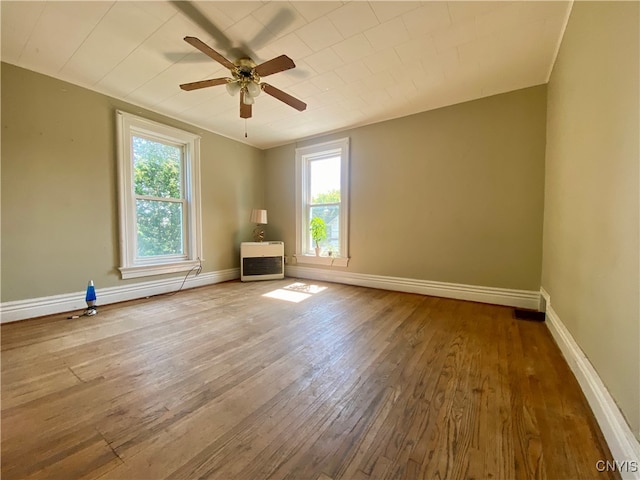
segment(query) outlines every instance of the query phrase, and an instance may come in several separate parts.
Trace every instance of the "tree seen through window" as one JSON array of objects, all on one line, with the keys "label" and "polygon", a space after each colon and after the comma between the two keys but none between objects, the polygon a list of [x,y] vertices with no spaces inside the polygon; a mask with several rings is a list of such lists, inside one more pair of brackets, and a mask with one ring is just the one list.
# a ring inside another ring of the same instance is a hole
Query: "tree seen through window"
[{"label": "tree seen through window", "polygon": [[136,198],[137,254],[140,257],[147,257],[169,255],[182,255],[184,251],[183,230],[184,212],[182,172],[182,148],[141,137],[134,136],[132,140],[134,176],[134,191]]}]

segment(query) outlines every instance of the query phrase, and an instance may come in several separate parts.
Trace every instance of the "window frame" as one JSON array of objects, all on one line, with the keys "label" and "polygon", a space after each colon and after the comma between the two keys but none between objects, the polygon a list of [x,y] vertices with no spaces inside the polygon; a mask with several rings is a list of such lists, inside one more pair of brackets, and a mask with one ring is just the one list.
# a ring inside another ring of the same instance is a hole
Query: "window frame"
[{"label": "window frame", "polygon": [[[200,178],[200,136],[125,112],[116,110],[118,152],[118,186],[120,241],[120,265],[119,270],[123,279],[188,271],[202,262],[202,240]],[[181,170],[183,212],[183,254],[146,257],[137,257],[137,224],[136,201],[139,197],[135,192],[134,183],[132,136],[136,136],[181,147],[183,151]]]},{"label": "window frame", "polygon": [[[305,263],[321,265],[347,266],[349,259],[349,185],[350,158],[349,146],[350,142],[349,137],[303,147],[295,149],[296,181],[296,255],[297,263]],[[311,161],[339,155],[341,164],[340,169],[340,256],[324,256],[318,257],[307,250],[310,238],[309,223],[309,208],[312,204],[310,197],[310,189]]]}]

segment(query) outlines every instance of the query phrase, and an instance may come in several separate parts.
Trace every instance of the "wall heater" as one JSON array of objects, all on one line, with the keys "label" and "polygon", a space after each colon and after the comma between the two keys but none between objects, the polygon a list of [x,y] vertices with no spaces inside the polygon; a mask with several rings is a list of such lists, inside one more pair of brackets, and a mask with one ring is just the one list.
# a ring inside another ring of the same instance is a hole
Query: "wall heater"
[{"label": "wall heater", "polygon": [[243,242],[241,245],[241,281],[249,281],[279,279],[284,278],[284,242]]}]

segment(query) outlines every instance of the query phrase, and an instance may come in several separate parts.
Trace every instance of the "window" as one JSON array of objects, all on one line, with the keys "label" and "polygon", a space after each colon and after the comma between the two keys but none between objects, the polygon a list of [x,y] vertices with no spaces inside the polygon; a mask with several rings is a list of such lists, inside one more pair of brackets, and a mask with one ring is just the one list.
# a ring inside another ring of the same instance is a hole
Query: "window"
[{"label": "window", "polygon": [[[297,226],[296,245],[297,263],[309,263],[346,266],[348,261],[348,220],[349,208],[348,204],[349,192],[349,138],[296,149],[297,206],[296,217]],[[310,230],[310,221],[317,217],[322,218],[326,224],[327,238],[321,242],[322,253],[320,258],[316,257]]]},{"label": "window", "polygon": [[199,178],[199,136],[119,111],[117,115],[118,138],[119,194],[121,272],[122,278],[130,278],[189,270],[198,264],[201,258],[201,234]]}]

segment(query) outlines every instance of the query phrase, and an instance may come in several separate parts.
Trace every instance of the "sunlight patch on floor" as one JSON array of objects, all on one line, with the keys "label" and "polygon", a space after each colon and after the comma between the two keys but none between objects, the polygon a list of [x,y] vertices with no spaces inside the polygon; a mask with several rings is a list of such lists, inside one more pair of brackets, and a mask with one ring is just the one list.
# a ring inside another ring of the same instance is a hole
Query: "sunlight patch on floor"
[{"label": "sunlight patch on floor", "polygon": [[318,293],[326,289],[328,287],[298,282],[279,289],[264,294],[263,296],[296,303],[302,302],[310,297],[314,294]]}]

